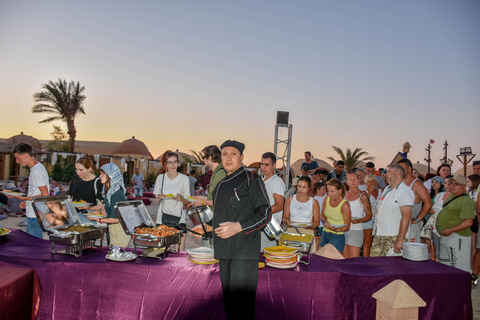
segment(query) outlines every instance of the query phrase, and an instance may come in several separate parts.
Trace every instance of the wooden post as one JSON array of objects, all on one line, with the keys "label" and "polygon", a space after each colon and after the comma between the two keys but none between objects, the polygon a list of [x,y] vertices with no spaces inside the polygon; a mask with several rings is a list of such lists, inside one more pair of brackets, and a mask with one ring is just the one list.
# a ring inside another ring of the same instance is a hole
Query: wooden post
[{"label": "wooden post", "polygon": [[426,304],[408,285],[408,284],[401,280],[395,280],[372,295],[377,301],[376,316],[376,320],[418,320],[418,308],[426,306]]}]

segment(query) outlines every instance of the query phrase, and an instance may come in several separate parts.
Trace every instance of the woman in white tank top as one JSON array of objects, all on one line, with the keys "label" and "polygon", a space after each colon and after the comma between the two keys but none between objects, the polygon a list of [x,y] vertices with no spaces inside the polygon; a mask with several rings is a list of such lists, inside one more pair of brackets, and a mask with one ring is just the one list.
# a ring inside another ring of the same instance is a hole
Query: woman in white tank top
[{"label": "woman in white tank top", "polygon": [[363,226],[364,239],[363,242],[363,257],[369,257],[373,239],[372,233],[375,217],[377,210],[377,206],[378,200],[382,193],[381,189],[378,186],[378,181],[375,175],[371,174],[368,174],[365,179],[367,187],[367,194],[369,197],[371,208],[372,215],[372,219],[364,223]]},{"label": "woman in white tank top", "polygon": [[[314,230],[320,225],[320,208],[318,202],[307,193],[310,187],[311,181],[309,177],[303,176],[299,180],[297,186],[297,194],[290,197],[286,200],[283,217],[283,223],[288,226],[287,232],[297,233],[293,226],[297,226],[302,234],[314,234]],[[311,252],[315,252],[316,245],[314,244]]]},{"label": "woman in white tank top", "polygon": [[348,173],[346,177],[346,183],[349,188],[345,196],[345,200],[349,201],[351,212],[351,222],[350,229],[344,233],[346,242],[343,254],[345,258],[359,257],[361,248],[363,244],[363,240],[364,236],[363,231],[363,222],[371,220],[372,214],[368,194],[358,189],[358,182],[359,184],[358,176],[354,173]]}]

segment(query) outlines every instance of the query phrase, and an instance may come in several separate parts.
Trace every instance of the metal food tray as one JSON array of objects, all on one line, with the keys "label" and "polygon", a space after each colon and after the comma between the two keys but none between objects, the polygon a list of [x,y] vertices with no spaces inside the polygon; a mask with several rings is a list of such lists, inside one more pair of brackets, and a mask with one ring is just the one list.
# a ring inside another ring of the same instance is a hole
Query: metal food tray
[{"label": "metal food tray", "polygon": [[[301,260],[301,256],[299,256],[299,260],[298,261],[308,265],[310,261],[310,254],[311,248],[314,242],[315,238],[313,237],[312,241],[309,242],[305,241],[283,240],[279,238],[278,240],[278,244],[283,246],[297,249],[300,254],[300,255],[304,255],[308,256],[308,262],[305,262]],[[291,233],[286,233],[286,232],[283,234],[297,235],[299,234]]]},{"label": "metal food tray", "polygon": [[[81,223],[79,216],[69,196],[47,196],[43,197],[35,197],[32,202],[32,206],[34,209],[36,216],[41,228],[49,234],[49,239],[51,242],[51,253],[59,253],[70,254],[78,257],[82,255],[84,249],[95,247],[95,240],[100,239],[99,247],[102,247],[103,238],[107,227],[95,225],[85,224]],[[57,235],[56,232],[61,232],[69,228],[77,225],[94,229],[89,231],[81,233],[72,232],[68,235]],[[55,250],[55,244],[70,246],[61,250]]]},{"label": "metal food tray", "polygon": [[[51,233],[54,231],[47,231],[50,233],[49,236],[50,241],[60,244],[67,245],[76,245],[82,242],[90,241],[91,240],[95,240],[102,237],[102,233],[106,227],[101,226],[97,226],[82,224],[77,224],[80,226],[87,227],[93,229],[87,232],[79,233],[74,232],[67,236],[61,236]],[[58,231],[63,232],[72,226],[66,227],[68,228],[57,229]]]},{"label": "metal food tray", "polygon": [[181,239],[181,234],[179,231],[178,233],[165,237],[160,237],[144,234],[133,234],[132,237],[133,241],[134,239],[134,243],[140,246],[153,247],[160,247],[158,248],[169,246],[167,245],[175,244],[179,243]]},{"label": "metal food tray", "polygon": [[[141,247],[154,248],[158,249],[163,248],[163,251],[158,250],[158,255],[142,253],[145,256],[164,259],[166,256],[167,246],[174,244],[180,243],[181,237],[181,232],[165,237],[160,237],[152,235],[135,233],[137,227],[155,227],[155,225],[143,202],[139,200],[133,200],[131,201],[127,201],[117,202],[115,206],[115,210],[122,226],[127,234],[131,235],[133,240],[135,254],[137,254],[137,246]],[[160,253],[164,257],[158,257]],[[151,252],[153,250],[143,250]]]}]

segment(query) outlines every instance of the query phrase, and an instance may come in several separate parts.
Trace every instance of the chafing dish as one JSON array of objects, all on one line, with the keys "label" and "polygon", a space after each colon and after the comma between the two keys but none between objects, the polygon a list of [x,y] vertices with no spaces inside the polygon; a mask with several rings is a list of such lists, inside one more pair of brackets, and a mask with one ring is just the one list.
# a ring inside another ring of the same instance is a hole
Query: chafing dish
[{"label": "chafing dish", "polygon": [[[57,253],[70,254],[77,257],[81,256],[84,250],[96,247],[95,243],[97,239],[100,239],[98,247],[102,246],[104,234],[106,230],[105,226],[85,224],[81,223],[77,212],[69,196],[48,196],[44,197],[35,197],[32,203],[37,219],[42,229],[48,233],[51,244],[51,253]],[[68,246],[60,250],[55,250],[56,244]],[[78,231],[67,231],[73,227],[77,227]],[[90,229],[84,232],[80,229]]]},{"label": "chafing dish", "polygon": [[136,234],[136,228],[151,227],[155,227],[155,225],[143,202],[139,200],[134,200],[132,201],[128,201],[118,202],[114,207],[121,224],[127,234],[131,235],[133,240],[135,254],[137,254],[137,247],[143,248],[142,255],[148,257],[164,259],[167,253],[167,247],[171,245],[180,243],[181,237],[181,232],[164,237],[146,234]]},{"label": "chafing dish", "polygon": [[[309,241],[306,239],[305,241],[301,240],[281,239],[286,236],[284,235],[289,235],[293,237],[300,237],[300,235],[295,233],[279,232],[279,231],[275,233],[275,239],[277,240],[278,244],[283,246],[288,247],[294,248],[298,250],[298,261],[308,265],[310,263],[310,259],[311,255],[310,256],[311,249],[315,239],[314,235],[303,235],[303,237],[307,236],[311,236],[311,240]],[[300,259],[304,256],[308,257],[308,260],[306,262]]]},{"label": "chafing dish", "polygon": [[213,236],[212,232],[207,232],[204,224],[212,220],[213,216],[213,212],[211,211],[210,207],[206,205],[202,206],[198,206],[192,205],[191,209],[187,212],[188,216],[194,225],[194,226],[201,225],[203,229],[202,242],[202,246],[206,247],[213,248]]}]

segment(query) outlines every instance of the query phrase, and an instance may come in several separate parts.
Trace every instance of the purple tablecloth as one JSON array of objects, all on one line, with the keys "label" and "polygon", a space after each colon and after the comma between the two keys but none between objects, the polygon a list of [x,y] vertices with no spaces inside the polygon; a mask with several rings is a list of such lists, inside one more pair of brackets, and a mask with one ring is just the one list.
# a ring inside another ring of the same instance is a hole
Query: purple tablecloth
[{"label": "purple tablecloth", "polygon": [[[50,253],[50,242],[32,237],[19,230],[0,239],[0,266],[21,266],[35,269],[43,287],[38,319],[110,319],[114,318],[129,319],[226,319],[223,307],[222,294],[217,265],[200,266],[190,263],[184,253],[169,255],[166,260],[161,260],[139,257],[134,262],[114,262],[105,260],[106,250],[93,249],[85,251],[84,256],[77,258],[72,256]],[[401,279],[411,286],[428,305],[419,309],[419,319],[472,319],[470,277],[468,273],[431,261],[413,262],[398,258],[358,258],[339,261],[313,256],[310,265],[301,265],[295,269],[284,270],[267,267],[259,271],[259,281],[257,293],[257,319],[375,319],[376,302],[371,295],[395,279]]]},{"label": "purple tablecloth", "polygon": [[36,319],[40,302],[41,289],[38,278],[34,270],[15,267],[0,267],[0,318],[3,320],[32,319]]}]

